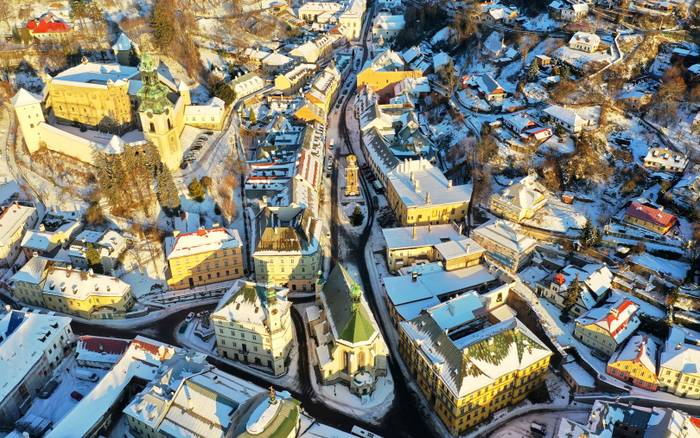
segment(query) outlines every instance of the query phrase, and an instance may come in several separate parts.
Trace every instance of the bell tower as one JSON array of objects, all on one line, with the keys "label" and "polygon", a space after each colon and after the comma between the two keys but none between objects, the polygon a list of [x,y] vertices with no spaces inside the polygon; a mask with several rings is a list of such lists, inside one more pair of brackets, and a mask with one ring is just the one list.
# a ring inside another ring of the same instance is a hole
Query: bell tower
[{"label": "bell tower", "polygon": [[138,112],[144,136],[156,146],[160,154],[162,162],[169,168],[173,169],[178,167],[182,158],[182,148],[179,137],[182,129],[182,117],[178,117],[175,106],[170,99],[170,95],[176,95],[159,80],[158,73],[159,59],[150,52],[144,52],[139,67],[142,83],[142,87],[137,94],[139,102]]}]

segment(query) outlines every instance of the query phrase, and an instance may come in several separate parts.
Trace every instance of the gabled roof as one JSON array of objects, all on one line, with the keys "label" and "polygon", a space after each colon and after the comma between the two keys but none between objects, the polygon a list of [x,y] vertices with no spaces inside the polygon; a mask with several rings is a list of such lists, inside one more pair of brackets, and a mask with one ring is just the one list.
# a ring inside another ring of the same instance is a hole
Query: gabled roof
[{"label": "gabled roof", "polygon": [[20,89],[11,100],[11,105],[15,108],[21,107],[34,104],[41,103],[42,99],[38,96],[30,92],[23,88]]},{"label": "gabled roof", "polygon": [[38,34],[61,33],[70,32],[70,26],[56,17],[50,12],[40,18],[31,20],[27,23],[26,28],[28,29],[33,33]]},{"label": "gabled roof", "polygon": [[618,362],[629,361],[640,364],[643,366],[655,375],[657,374],[656,363],[656,355],[657,347],[655,342],[646,335],[637,335],[630,338],[624,348],[611,358],[609,363],[613,364]]},{"label": "gabled roof", "polygon": [[663,211],[638,202],[632,202],[626,211],[625,215],[628,216],[664,227],[673,225],[677,220],[676,216]]},{"label": "gabled roof", "polygon": [[584,326],[591,325],[595,325],[603,330],[619,344],[632,334],[640,324],[640,322],[636,315],[639,309],[639,305],[628,299],[622,298],[615,303],[592,309],[580,317],[576,319],[576,323]]},{"label": "gabled roof", "polygon": [[334,336],[338,339],[353,343],[365,342],[371,340],[378,331],[364,298],[361,286],[355,282],[347,271],[342,265],[338,264],[333,269],[323,287],[324,302],[333,331]]}]

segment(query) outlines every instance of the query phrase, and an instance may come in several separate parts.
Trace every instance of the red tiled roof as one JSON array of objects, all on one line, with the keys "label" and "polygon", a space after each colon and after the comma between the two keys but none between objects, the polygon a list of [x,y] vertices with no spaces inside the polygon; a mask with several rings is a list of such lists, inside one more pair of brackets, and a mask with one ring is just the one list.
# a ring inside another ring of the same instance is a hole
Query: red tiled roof
[{"label": "red tiled roof", "polygon": [[82,349],[98,353],[115,354],[122,354],[128,347],[130,342],[125,340],[102,337],[90,336],[81,336],[79,339],[79,344]]},{"label": "red tiled roof", "polygon": [[700,429],[700,417],[690,417],[691,424],[692,422],[696,428]]},{"label": "red tiled roof", "polygon": [[28,22],[26,27],[34,33],[61,33],[70,31],[69,25],[62,21],[57,19],[50,12],[39,19],[33,19]]},{"label": "red tiled roof", "polygon": [[[608,325],[608,329],[611,335],[611,336],[615,337],[618,333],[626,327],[626,322],[635,314],[633,313],[626,315],[625,310],[632,305],[636,305],[633,301],[629,300],[624,300],[617,309],[611,309],[611,312],[605,318]],[[617,321],[622,318],[626,318],[624,320]],[[617,325],[613,325],[616,321]]]},{"label": "red tiled roof", "polygon": [[673,225],[677,220],[676,216],[673,215],[652,207],[636,202],[632,202],[626,211],[626,215],[637,219],[656,224],[663,227],[667,227]]}]

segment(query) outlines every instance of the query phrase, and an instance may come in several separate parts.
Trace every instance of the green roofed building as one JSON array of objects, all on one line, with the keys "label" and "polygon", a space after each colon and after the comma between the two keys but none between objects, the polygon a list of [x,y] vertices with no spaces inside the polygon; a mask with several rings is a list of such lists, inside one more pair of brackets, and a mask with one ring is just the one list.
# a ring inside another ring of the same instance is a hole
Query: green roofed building
[{"label": "green roofed building", "polygon": [[292,324],[290,313],[291,303],[286,299],[287,289],[241,280],[237,280],[221,299],[216,309],[211,315],[216,337],[218,354],[222,357],[268,368],[277,376],[286,373],[293,341]]},{"label": "green roofed building", "polygon": [[315,349],[318,367],[323,384],[332,384],[341,381],[349,385],[351,391],[357,394],[367,394],[373,391],[377,377],[386,375],[388,350],[370,310],[363,296],[362,288],[350,275],[342,265],[335,265],[326,282],[316,287],[317,293],[317,306],[312,306],[307,309],[307,316],[311,332],[316,342]]}]

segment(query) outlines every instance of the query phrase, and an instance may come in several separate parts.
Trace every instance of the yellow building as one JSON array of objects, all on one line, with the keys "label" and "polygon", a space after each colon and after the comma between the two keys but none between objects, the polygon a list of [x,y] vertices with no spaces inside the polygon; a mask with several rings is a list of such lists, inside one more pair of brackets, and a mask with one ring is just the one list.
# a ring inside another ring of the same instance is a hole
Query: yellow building
[{"label": "yellow building", "polygon": [[625,340],[629,338],[640,325],[640,321],[636,314],[639,309],[638,305],[629,299],[621,298],[617,302],[593,308],[575,320],[574,337],[590,347],[607,356],[611,356]]},{"label": "yellow building", "polygon": [[320,236],[321,230],[321,220],[312,217],[308,209],[304,209],[300,207],[266,207],[261,214],[258,221],[258,230],[256,234],[259,238],[253,256],[257,283],[286,287],[293,291],[313,291],[321,266]]},{"label": "yellow building", "polygon": [[700,347],[692,339],[686,340],[685,328],[674,325],[671,329],[659,361],[659,388],[663,390],[684,398],[700,399],[700,371],[698,367],[700,360]]},{"label": "yellow building", "polygon": [[220,227],[207,230],[203,229],[188,233],[182,233],[175,232],[173,237],[166,240],[166,250],[170,273],[168,284],[171,289],[179,289],[192,288],[209,284],[233,280],[240,278],[244,275],[243,256],[243,246],[237,230]]},{"label": "yellow building", "polygon": [[480,263],[485,250],[476,242],[461,234],[459,227],[452,224],[417,226],[382,229],[386,245],[386,255],[388,268],[392,272],[397,272],[400,268],[409,267],[420,262],[433,262],[438,261],[442,263],[445,270],[449,271],[474,266]]},{"label": "yellow building", "polygon": [[307,79],[311,77],[317,68],[315,64],[300,64],[283,74],[277,75],[274,80],[274,87],[286,95],[294,94],[306,83]]},{"label": "yellow building", "polygon": [[404,61],[399,54],[390,50],[388,50],[381,53],[368,64],[361,72],[357,74],[357,89],[367,87],[376,92],[382,90],[399,82],[407,78],[419,78],[423,74],[419,71],[407,70]]},{"label": "yellow building", "polygon": [[238,279],[220,300],[215,311],[211,315],[211,320],[215,330],[217,351],[222,357],[269,368],[277,376],[286,373],[293,341],[292,322],[290,314],[291,304],[286,297],[288,290],[280,288],[275,288]]},{"label": "yellow building", "polygon": [[37,210],[33,207],[24,206],[17,203],[4,207],[0,215],[0,266],[11,266],[21,251],[21,241],[26,231],[35,225],[38,219]]},{"label": "yellow building", "polygon": [[341,264],[334,267],[325,283],[317,287],[317,306],[312,306],[307,309],[307,318],[311,332],[315,340],[315,357],[322,384],[326,385],[341,382],[349,386],[352,393],[361,395],[372,393],[378,378],[387,374],[387,363],[388,349],[363,295],[362,289]]},{"label": "yellow building", "polygon": [[104,64],[88,62],[85,58],[81,64],[63,71],[47,81],[47,93],[46,108],[52,110],[58,122],[68,123],[78,123],[90,128],[100,128],[112,132],[124,132],[137,126],[133,111],[136,96],[131,85],[132,81],[139,73],[138,68],[116,64]]},{"label": "yellow building", "polygon": [[655,342],[645,335],[636,335],[631,338],[625,346],[610,359],[607,366],[607,373],[612,376],[624,381],[630,382],[635,386],[652,391],[656,391],[658,386],[656,359],[657,346]]},{"label": "yellow building", "polygon": [[67,268],[50,266],[47,270],[42,290],[44,301],[44,307],[88,319],[110,319],[123,317],[131,308],[135,301],[131,291],[131,286],[118,278]]},{"label": "yellow building", "polygon": [[43,257],[33,257],[25,263],[25,265],[12,276],[11,280],[13,291],[13,296],[22,303],[38,306],[44,306],[44,299],[42,290],[48,269],[53,263],[48,259]]},{"label": "yellow building", "polygon": [[400,323],[400,353],[429,403],[447,427],[451,435],[457,436],[485,421],[498,410],[519,403],[532,391],[544,383],[552,353],[530,330],[509,312],[497,313],[504,316],[503,321],[484,309],[470,309],[471,296],[466,294],[426,310],[418,317]]},{"label": "yellow building", "polygon": [[464,220],[471,195],[471,185],[463,185],[455,186],[444,176],[440,170],[425,159],[403,161],[387,174],[387,196],[389,204],[401,226],[437,224],[445,224]]}]

